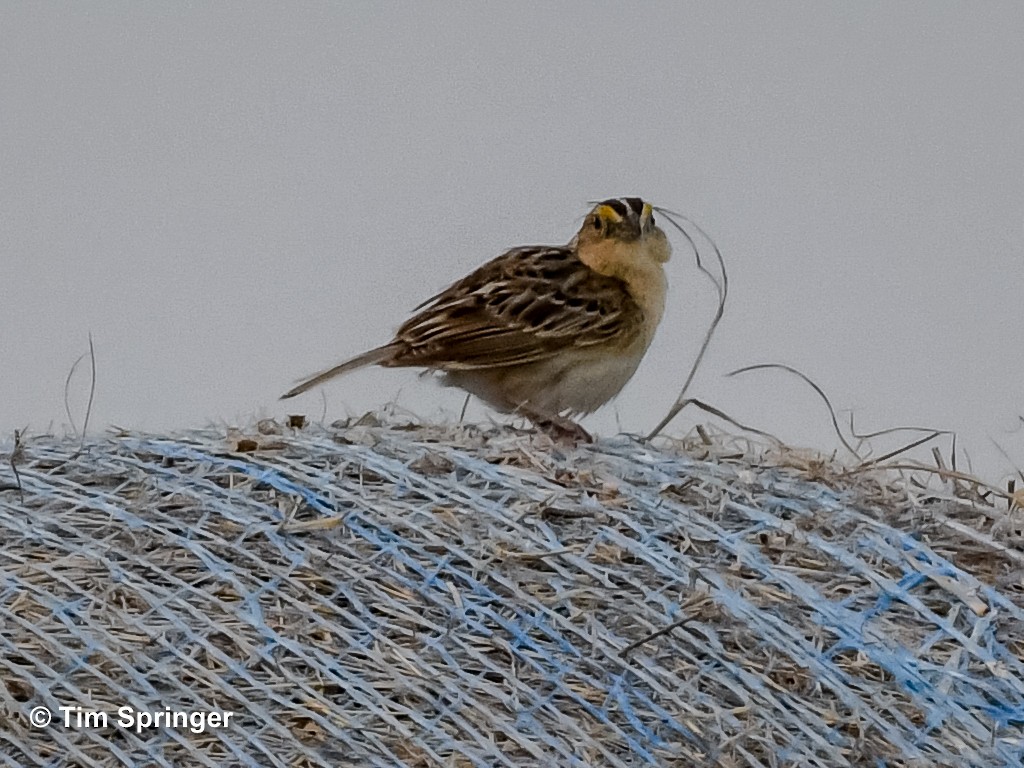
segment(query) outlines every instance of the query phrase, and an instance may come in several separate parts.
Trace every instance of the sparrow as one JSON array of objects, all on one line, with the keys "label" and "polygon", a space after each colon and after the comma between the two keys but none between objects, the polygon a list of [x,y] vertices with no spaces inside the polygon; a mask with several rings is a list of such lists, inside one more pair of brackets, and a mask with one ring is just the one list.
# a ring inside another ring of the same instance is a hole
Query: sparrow
[{"label": "sparrow", "polygon": [[595,205],[571,240],[565,246],[524,246],[512,248],[418,306],[390,341],[309,377],[281,396],[291,398],[331,379],[366,366],[417,367],[443,376],[443,383],[466,390],[499,411],[523,414],[540,427],[588,442],[591,436],[571,418],[595,411],[618,394],[633,375],[651,343],[664,312],[667,288],[664,266],[672,254],[666,233],[656,225],[653,206],[637,197],[607,199]]}]

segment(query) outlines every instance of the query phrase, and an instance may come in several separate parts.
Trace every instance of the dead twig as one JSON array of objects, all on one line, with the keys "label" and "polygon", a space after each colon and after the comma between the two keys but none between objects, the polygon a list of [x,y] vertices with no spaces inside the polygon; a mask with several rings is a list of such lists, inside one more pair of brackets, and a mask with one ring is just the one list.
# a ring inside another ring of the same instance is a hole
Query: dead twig
[{"label": "dead twig", "polygon": [[0,486],[0,490],[18,490],[21,505],[24,506],[25,501],[21,478],[17,466],[18,463],[24,460],[24,452],[22,442],[26,428],[14,431],[14,446],[9,457],[9,465],[16,482],[16,485],[10,485]]},{"label": "dead twig", "polygon": [[[680,405],[680,411],[690,405],[694,405],[703,411],[727,422],[741,430],[767,438],[781,448],[785,444],[778,438],[770,433],[742,423],[731,417],[721,410],[696,398],[686,398]],[[697,425],[698,433],[707,445],[709,438],[701,425]]]},{"label": "dead twig", "polygon": [[[849,428],[850,434],[859,441],[865,441],[877,437],[904,432],[923,432],[928,433],[926,437],[912,442],[883,456],[870,460],[865,461],[865,466],[873,465],[889,459],[923,444],[941,435],[951,435],[951,443],[950,461],[953,470],[957,469],[957,453],[956,449],[957,435],[955,431],[918,426],[904,426],[888,428],[866,433],[859,433],[855,428],[853,412],[850,413]],[[941,461],[937,458],[937,465]]]}]

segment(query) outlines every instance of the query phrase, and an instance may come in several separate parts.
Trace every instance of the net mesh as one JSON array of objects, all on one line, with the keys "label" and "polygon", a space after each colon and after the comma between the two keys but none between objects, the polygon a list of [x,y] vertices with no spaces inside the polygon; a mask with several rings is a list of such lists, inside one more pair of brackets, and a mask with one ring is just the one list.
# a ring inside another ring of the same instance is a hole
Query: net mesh
[{"label": "net mesh", "polygon": [[[208,429],[161,437],[121,432],[80,443],[48,436],[25,442],[0,480],[0,710],[0,762],[5,765],[716,766],[1020,766],[1024,760],[1024,564],[1022,512],[953,488],[918,488],[891,472],[851,473],[833,465],[727,438],[648,444],[622,436],[575,448],[553,444],[544,436],[497,427],[429,426],[369,418],[356,425],[295,429],[265,421],[245,434]],[[232,712],[223,727],[128,727],[119,711]],[[50,725],[34,729],[27,714],[39,705],[54,713]]]}]

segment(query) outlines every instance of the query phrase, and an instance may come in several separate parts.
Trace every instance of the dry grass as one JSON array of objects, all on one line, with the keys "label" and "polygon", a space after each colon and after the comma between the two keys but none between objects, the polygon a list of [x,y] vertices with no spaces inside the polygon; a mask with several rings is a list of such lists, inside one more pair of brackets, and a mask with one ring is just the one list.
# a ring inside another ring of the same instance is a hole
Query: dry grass
[{"label": "dry grass", "polygon": [[[328,429],[262,423],[244,435],[202,431],[169,436],[119,434],[83,443],[41,437],[20,441],[18,489],[1,490],[0,706],[5,712],[0,753],[8,765],[145,765],[677,766],[1018,765],[1024,756],[1024,512],[975,484],[939,478],[921,486],[894,469],[848,467],[792,450],[719,434],[644,443],[621,436],[571,450],[534,434],[501,428],[427,426],[369,419]],[[125,703],[140,709],[218,709],[236,712],[237,726],[201,734],[167,728],[135,734],[119,729],[30,728],[26,715],[33,706],[75,705],[112,713]]]}]

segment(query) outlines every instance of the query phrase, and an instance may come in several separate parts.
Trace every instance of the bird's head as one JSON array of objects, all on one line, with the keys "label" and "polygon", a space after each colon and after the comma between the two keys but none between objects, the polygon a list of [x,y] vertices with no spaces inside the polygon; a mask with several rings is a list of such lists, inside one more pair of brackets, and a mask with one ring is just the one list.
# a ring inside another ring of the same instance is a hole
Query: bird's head
[{"label": "bird's head", "polygon": [[629,244],[659,263],[667,262],[671,254],[671,246],[663,230],[656,225],[653,206],[637,197],[625,197],[605,200],[596,204],[586,217],[574,240],[578,248],[585,248],[614,243]]}]

